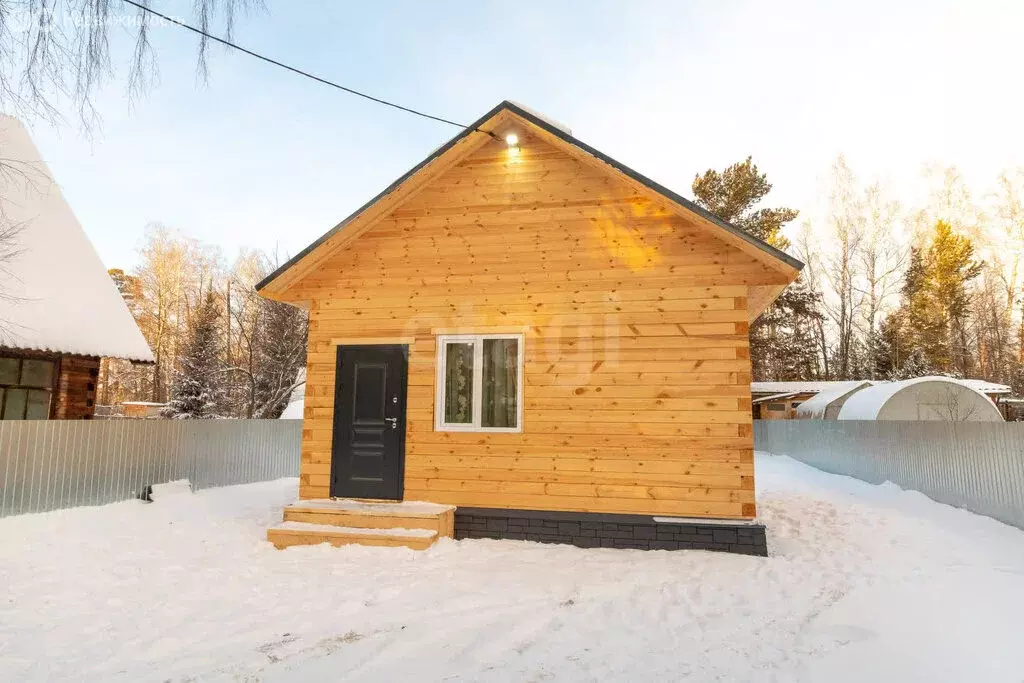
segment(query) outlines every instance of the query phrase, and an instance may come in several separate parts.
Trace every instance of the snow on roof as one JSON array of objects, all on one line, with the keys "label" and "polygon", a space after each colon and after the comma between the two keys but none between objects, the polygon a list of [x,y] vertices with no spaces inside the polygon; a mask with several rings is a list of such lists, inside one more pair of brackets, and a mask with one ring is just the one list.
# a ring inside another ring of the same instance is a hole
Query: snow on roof
[{"label": "snow on roof", "polygon": [[984,394],[1009,394],[1013,391],[1010,386],[991,382],[979,379],[957,379],[956,381]]},{"label": "snow on roof", "polygon": [[833,386],[821,391],[797,407],[797,416],[803,418],[824,418],[826,408],[833,402],[847,395],[864,387],[870,387],[873,383],[868,380],[855,380],[851,381],[835,382]]},{"label": "snow on roof", "polygon": [[17,119],[0,114],[0,151],[6,167],[0,175],[0,220],[6,225],[21,226],[14,238],[15,257],[0,267],[0,324],[4,329],[2,346],[90,356],[114,357],[147,362],[154,361],[153,354],[106,269],[65,199],[25,128]]},{"label": "snow on roof", "polygon": [[926,376],[905,380],[879,383],[855,393],[847,399],[839,413],[838,420],[875,420],[888,402],[899,393],[915,385],[926,383],[938,383],[962,387],[966,391],[977,395],[998,414],[998,411],[987,396],[962,380],[948,377],[936,376]]},{"label": "snow on roof", "polygon": [[509,102],[539,119],[571,136],[572,132],[571,128],[564,124],[541,113],[540,112],[517,101],[509,100]]},{"label": "snow on roof", "polygon": [[788,393],[783,393],[775,394],[753,399],[752,404],[760,404],[758,403],[780,400],[798,395],[801,392],[790,392]]},{"label": "snow on roof", "polygon": [[[870,381],[867,380],[830,381],[768,381],[751,383],[751,394],[812,393],[818,393],[848,386],[851,381]],[[986,394],[1011,394],[1011,387],[978,379],[959,379],[944,377]],[[883,381],[873,382],[873,384],[882,384],[888,382]]]},{"label": "snow on roof", "polygon": [[815,393],[846,383],[835,381],[771,381],[767,382],[751,382],[751,393],[756,394],[806,393]]}]

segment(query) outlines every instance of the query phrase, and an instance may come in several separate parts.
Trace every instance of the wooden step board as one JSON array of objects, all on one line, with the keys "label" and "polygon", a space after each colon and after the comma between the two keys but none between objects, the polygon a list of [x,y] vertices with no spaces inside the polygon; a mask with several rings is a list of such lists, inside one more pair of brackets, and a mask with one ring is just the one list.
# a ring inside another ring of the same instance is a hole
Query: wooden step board
[{"label": "wooden step board", "polygon": [[433,544],[437,537],[437,531],[426,529],[391,528],[387,529],[348,527],[326,524],[316,524],[301,522],[285,522],[268,530],[268,539],[279,549],[297,545],[315,545],[326,543],[336,546],[355,544],[371,546],[406,547],[417,550],[423,550]]},{"label": "wooden step board", "polygon": [[267,537],[277,548],[325,543],[337,546],[349,544],[380,546],[398,546],[424,550],[441,537],[452,537],[454,533],[454,506],[412,501],[402,502],[377,501],[335,500],[301,500],[284,508],[284,523],[268,530]]}]

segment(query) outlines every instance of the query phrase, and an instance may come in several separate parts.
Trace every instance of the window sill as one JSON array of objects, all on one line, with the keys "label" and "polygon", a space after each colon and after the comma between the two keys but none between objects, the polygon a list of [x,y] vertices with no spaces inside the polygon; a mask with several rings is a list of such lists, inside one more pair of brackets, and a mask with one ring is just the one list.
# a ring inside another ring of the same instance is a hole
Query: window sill
[{"label": "window sill", "polygon": [[434,432],[451,432],[474,433],[522,433],[522,427],[511,428],[487,427],[476,427],[469,425],[453,425],[448,424],[444,425],[435,425]]}]

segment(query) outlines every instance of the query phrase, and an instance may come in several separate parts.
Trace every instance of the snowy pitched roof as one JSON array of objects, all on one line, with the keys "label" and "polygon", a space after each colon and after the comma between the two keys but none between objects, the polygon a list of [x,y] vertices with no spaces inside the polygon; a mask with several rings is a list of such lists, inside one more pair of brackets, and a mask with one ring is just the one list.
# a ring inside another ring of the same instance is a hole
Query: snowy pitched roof
[{"label": "snowy pitched roof", "polygon": [[829,389],[837,385],[844,384],[846,382],[828,381],[762,381],[762,382],[751,382],[751,393],[756,394],[806,393],[815,393]]},{"label": "snowy pitched roof", "polygon": [[984,394],[1010,394],[1012,390],[1011,386],[991,382],[979,379],[957,379],[956,381]]},{"label": "snowy pitched roof", "polygon": [[800,392],[789,392],[787,393],[782,393],[769,395],[753,399],[751,404],[758,404],[764,402],[768,402],[781,400],[799,395]]},{"label": "snowy pitched roof", "polygon": [[835,382],[833,386],[823,390],[798,406],[796,411],[798,417],[820,418],[824,416],[827,407],[835,401],[863,388],[872,386],[872,382],[868,380],[854,380],[850,381]]},{"label": "snowy pitched roof", "polygon": [[0,325],[3,329],[1,346],[91,356],[113,357],[146,362],[154,361],[153,354],[106,269],[65,199],[25,128],[18,120],[0,114],[0,153],[6,168],[0,174],[0,222],[19,227],[14,239],[14,258],[0,266]]}]

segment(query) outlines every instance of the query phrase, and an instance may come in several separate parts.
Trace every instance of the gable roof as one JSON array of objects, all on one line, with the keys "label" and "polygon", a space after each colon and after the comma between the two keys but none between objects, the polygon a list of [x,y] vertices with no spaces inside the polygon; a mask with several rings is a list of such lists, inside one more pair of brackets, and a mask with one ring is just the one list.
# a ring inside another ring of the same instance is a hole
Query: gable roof
[{"label": "gable roof", "polygon": [[[793,278],[803,265],[800,261],[721,219],[696,204],[577,139],[566,129],[530,110],[509,101],[503,101],[466,128],[338,224],[257,284],[257,291],[268,290],[302,262],[316,263],[318,251],[332,252],[332,247],[362,233],[352,229],[380,203],[394,199],[399,203],[408,196],[399,196],[420,175],[437,166],[443,171],[467,156],[489,139],[497,137],[495,129],[503,122],[502,117],[511,115],[546,133],[549,142],[613,170],[626,179],[675,206],[697,216],[727,241],[743,248],[761,261]],[[766,297],[769,304],[785,285],[771,288]],[[369,217],[370,224],[384,213]],[[347,235],[347,229],[359,234]],[[286,282],[281,289],[289,287]]]},{"label": "gable roof", "polygon": [[767,395],[786,392],[799,393],[817,393],[847,383],[843,381],[819,381],[811,380],[809,381],[757,381],[751,382],[751,392],[755,395],[763,394]]},{"label": "gable roof", "polygon": [[14,256],[0,264],[0,346],[79,355],[123,358],[135,361],[153,362],[153,354],[117,288],[57,185],[24,126],[14,118],[0,115],[0,147],[6,168],[0,174],[0,227],[14,226],[13,244],[5,246]]}]

